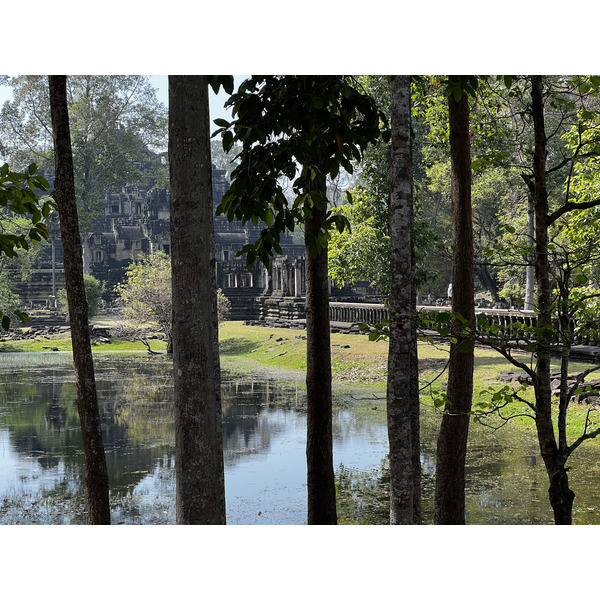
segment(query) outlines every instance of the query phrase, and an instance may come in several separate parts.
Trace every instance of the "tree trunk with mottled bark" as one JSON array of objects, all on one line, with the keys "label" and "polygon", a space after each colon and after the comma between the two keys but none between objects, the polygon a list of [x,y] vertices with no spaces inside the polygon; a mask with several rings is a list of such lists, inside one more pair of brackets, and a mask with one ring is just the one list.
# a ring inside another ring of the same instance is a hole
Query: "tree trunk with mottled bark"
[{"label": "tree trunk with mottled bark", "polygon": [[[333,458],[332,411],[332,388],[329,301],[328,256],[326,243],[317,254],[312,244],[306,244],[306,306],[307,340],[307,371],[306,375],[307,395],[307,449],[308,525],[337,524],[336,497]],[[324,228],[327,207],[324,201],[322,206],[314,206],[311,210],[313,215],[306,220],[305,229],[307,238],[317,238]],[[314,185],[320,185],[320,193],[325,199],[326,183],[316,181]]]},{"label": "tree trunk with mottled bark", "polygon": [[[465,466],[468,432],[473,389],[474,346],[469,334],[465,332],[459,319],[453,318],[451,327],[452,335],[457,341],[451,344],[450,351],[446,407],[444,411],[437,444],[436,481],[434,520],[436,524],[465,524]],[[452,309],[475,327],[473,262],[473,240],[471,194],[471,167],[469,125],[469,105],[467,95],[464,91],[461,100],[457,102],[451,93],[448,100],[451,156],[453,245],[455,249],[453,255],[453,294]],[[456,82],[460,79],[456,76],[451,76]]]},{"label": "tree trunk with mottled bark", "polygon": [[83,277],[83,261],[75,190],[66,87],[66,76],[49,76],[50,103],[56,166],[55,188],[60,220],[63,256],[77,390],[78,406],[85,460],[85,481],[89,524],[110,524],[109,481],[101,429],[101,421],[97,399],[96,386],[89,330],[88,310]]},{"label": "tree trunk with mottled bark", "polygon": [[171,204],[171,240],[173,327],[172,331],[175,411],[176,462],[176,519],[178,524],[226,524],[219,352],[218,343],[217,289],[216,287],[208,89],[207,76],[169,76],[169,149]]},{"label": "tree trunk with mottled bark", "polygon": [[416,297],[414,252],[412,166],[410,87],[410,76],[390,76],[392,148],[390,168],[390,188],[389,231],[391,246],[391,288],[389,300],[390,332],[388,360],[387,413],[390,465],[390,524],[419,524],[421,520],[419,404],[416,331],[413,315],[416,311]]}]

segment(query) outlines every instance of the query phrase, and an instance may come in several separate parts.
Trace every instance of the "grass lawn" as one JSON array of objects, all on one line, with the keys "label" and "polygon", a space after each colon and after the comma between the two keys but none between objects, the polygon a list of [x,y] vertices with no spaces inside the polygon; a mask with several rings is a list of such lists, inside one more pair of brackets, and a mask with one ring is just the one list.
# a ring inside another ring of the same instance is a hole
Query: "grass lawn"
[{"label": "grass lawn", "polygon": [[[302,330],[246,326],[239,322],[227,321],[220,326],[220,341],[221,353],[225,360],[229,357],[245,357],[267,368],[282,368],[288,370],[306,371],[306,331]],[[381,388],[385,388],[387,373],[387,357],[388,347],[387,342],[369,342],[368,338],[362,335],[332,334],[331,338],[332,356],[332,369],[334,381],[351,384],[372,385]]]},{"label": "grass lawn", "polygon": [[[69,332],[49,336],[43,335],[38,335],[33,338],[12,341],[7,339],[0,339],[0,357],[2,352],[50,352],[52,348],[56,348],[60,351],[72,351],[71,337]],[[139,341],[132,341],[116,338],[111,338],[109,342],[100,342],[92,337],[92,351],[95,353],[138,351],[142,351],[146,350],[145,346]],[[150,340],[151,348],[156,351],[165,351],[166,347],[166,343],[159,340]]]}]

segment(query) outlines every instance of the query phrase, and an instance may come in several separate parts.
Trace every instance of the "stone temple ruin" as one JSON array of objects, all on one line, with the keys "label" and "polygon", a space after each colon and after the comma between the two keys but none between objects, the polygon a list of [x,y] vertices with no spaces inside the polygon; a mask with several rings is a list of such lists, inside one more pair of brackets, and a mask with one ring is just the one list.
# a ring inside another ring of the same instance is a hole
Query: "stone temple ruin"
[{"label": "stone temple ruin", "polygon": [[[246,269],[245,257],[236,256],[243,246],[258,239],[261,227],[234,221],[230,223],[224,214],[214,218],[217,286],[221,288],[231,303],[230,320],[285,321],[304,318],[305,274],[304,245],[295,243],[289,233],[281,241],[282,254],[272,260],[268,270],[258,260],[251,272]],[[119,190],[111,190],[101,201],[104,212],[94,223],[90,231],[82,237],[84,264],[84,270],[106,284],[104,299],[110,307],[115,301],[114,287],[121,281],[130,262],[158,250],[170,255],[170,199],[168,190],[153,186],[125,185]],[[51,251],[47,252],[29,282],[21,284],[19,292],[30,308],[45,308],[54,306],[53,289],[64,287],[61,241],[58,236],[53,242],[55,257],[53,276]],[[215,210],[228,187],[225,171],[213,167],[213,204]],[[354,288],[339,289],[332,285],[331,294],[341,300],[368,299]]]}]

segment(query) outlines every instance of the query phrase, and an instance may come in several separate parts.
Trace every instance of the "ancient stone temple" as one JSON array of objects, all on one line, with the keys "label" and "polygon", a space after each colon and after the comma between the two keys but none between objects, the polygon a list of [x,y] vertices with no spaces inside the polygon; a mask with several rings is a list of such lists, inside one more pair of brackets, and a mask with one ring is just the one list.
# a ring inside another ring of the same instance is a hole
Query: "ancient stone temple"
[{"label": "ancient stone temple", "polygon": [[[216,269],[217,285],[231,301],[231,311],[229,318],[235,320],[263,319],[265,310],[265,301],[282,290],[284,284],[286,290],[303,294],[304,288],[300,285],[305,273],[298,275],[298,286],[285,284],[281,276],[283,265],[295,260],[303,260],[304,248],[303,244],[295,244],[291,235],[285,234],[279,242],[284,254],[275,258],[267,270],[258,260],[251,271],[247,271],[245,256],[236,256],[244,246],[255,241],[259,238],[262,225],[255,226],[250,223],[243,225],[238,221],[229,222],[224,214],[215,217],[214,225],[215,233]],[[216,168],[213,172],[213,197],[215,210],[227,189],[227,183]],[[289,281],[289,275],[284,281]]]},{"label": "ancient stone temple", "polygon": [[[84,270],[106,284],[104,299],[110,306],[116,299],[114,288],[122,280],[129,264],[144,255],[159,251],[170,254],[170,198],[168,190],[153,186],[125,185],[119,190],[112,190],[101,200],[102,214],[94,223],[90,231],[82,236]],[[246,268],[245,258],[236,256],[242,247],[258,238],[261,227],[237,222],[229,223],[225,215],[215,216],[215,243],[217,284],[232,302],[231,319],[257,319],[261,317],[261,297],[269,296],[274,292],[279,295],[303,295],[303,246],[293,243],[291,236],[285,236],[280,243],[286,255],[275,259],[269,272],[258,261],[250,273]],[[54,261],[50,249],[40,260],[30,281],[19,286],[19,291],[29,308],[54,307],[54,291],[65,286],[60,236],[53,240]],[[228,187],[224,171],[213,167],[213,203],[215,210]]]},{"label": "ancient stone temple", "polygon": [[90,232],[82,237],[84,264],[84,271],[106,283],[106,299],[110,301],[114,300],[114,286],[122,280],[125,270],[130,263],[149,253],[160,251],[170,254],[169,192],[153,187],[146,189],[135,186],[124,186],[119,193],[111,192],[102,201],[104,214],[96,220]]},{"label": "ancient stone temple", "polygon": [[[262,224],[256,226],[235,221],[230,223],[223,214],[214,220],[217,287],[221,288],[232,304],[229,319],[283,321],[304,318],[305,275],[304,244],[295,244],[290,234],[284,235],[280,241],[282,255],[274,257],[268,270],[258,260],[250,272],[246,267],[245,257],[237,255],[243,246],[258,239]],[[125,185],[119,190],[112,190],[101,200],[102,214],[94,223],[90,231],[82,236],[84,270],[106,284],[104,299],[109,307],[116,299],[115,286],[123,280],[125,271],[131,262],[147,254],[160,251],[170,255],[170,191],[155,186]],[[54,240],[54,262],[49,250],[35,270],[31,281],[20,286],[20,293],[30,308],[54,307],[53,290],[65,287],[60,236]],[[225,171],[213,167],[213,203],[215,211],[228,187]],[[332,286],[330,290],[332,297],[343,301],[345,295],[357,299],[356,289],[338,289]]]},{"label": "ancient stone temple", "polygon": [[[103,216],[96,220],[92,229],[83,239],[85,270],[106,283],[108,301],[115,301],[114,287],[123,277],[124,272],[130,262],[146,254],[160,251],[170,255],[170,199],[168,190],[153,187],[146,189],[136,186],[125,186],[118,192],[110,192],[103,200]],[[248,273],[244,258],[236,256],[243,246],[257,239],[260,229],[250,224],[243,226],[238,222],[229,223],[224,215],[215,218],[215,243],[217,284],[232,302],[232,318],[249,318],[258,317],[256,298],[269,288],[269,276],[260,264]],[[228,187],[224,171],[213,167],[213,203],[215,210]]]}]

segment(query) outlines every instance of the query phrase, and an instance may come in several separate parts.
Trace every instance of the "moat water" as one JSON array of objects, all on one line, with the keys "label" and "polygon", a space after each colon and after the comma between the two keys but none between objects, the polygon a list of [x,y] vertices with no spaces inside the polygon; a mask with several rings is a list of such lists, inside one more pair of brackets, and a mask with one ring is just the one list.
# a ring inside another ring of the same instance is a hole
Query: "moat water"
[{"label": "moat water", "polygon": [[[77,411],[74,373],[70,353],[0,353],[0,524],[77,524],[86,522],[83,488],[84,467]],[[306,524],[306,401],[304,384],[261,375],[236,374],[223,370],[223,421],[227,515],[228,524]],[[111,489],[112,522],[134,524],[175,524],[174,438],[171,364],[163,357],[117,354],[96,357],[96,376]],[[547,479],[537,450],[536,433],[509,426],[495,433],[474,424],[471,429],[467,467],[467,522],[473,524],[552,524],[552,514],[547,501]],[[374,524],[387,522],[388,510],[387,437],[384,400],[369,391],[335,387],[334,430],[334,460],[338,490],[338,514],[340,522]],[[571,486],[576,494],[574,523],[600,524],[599,449],[591,446],[579,448],[571,465]],[[425,406],[422,411],[423,521],[432,521],[435,445],[440,416]]]}]

